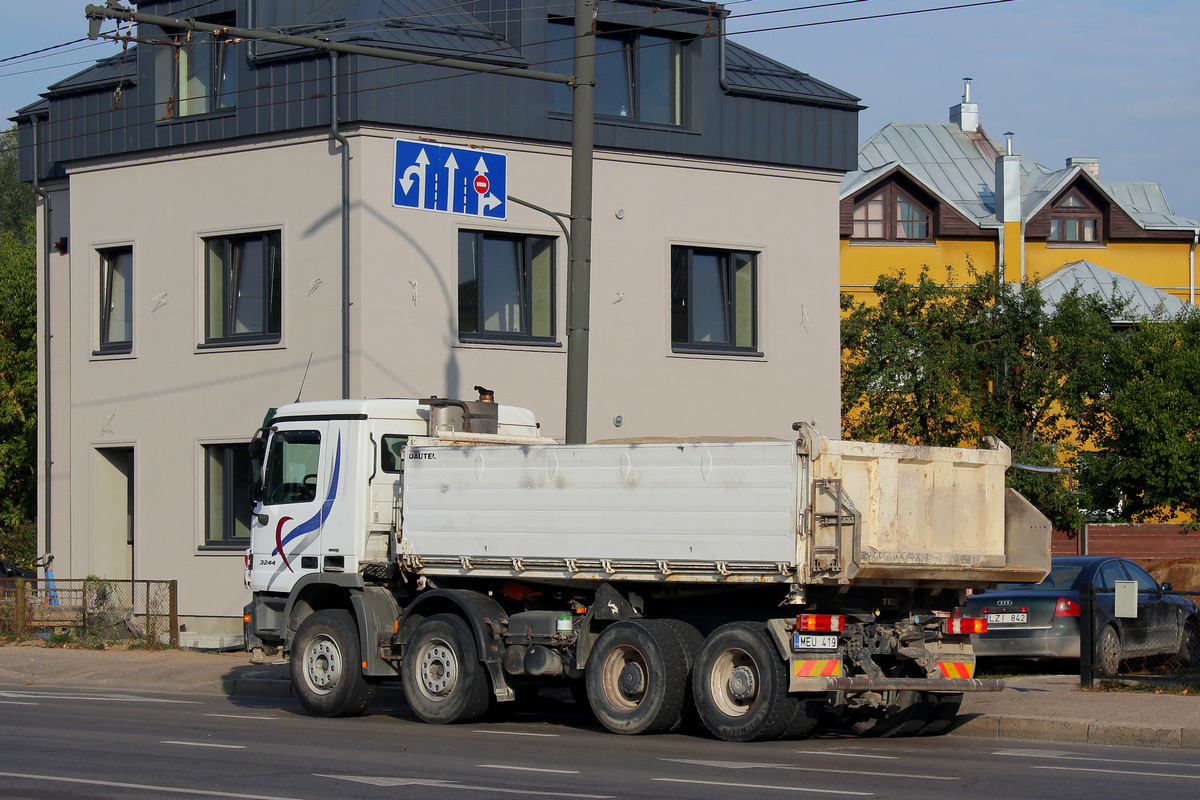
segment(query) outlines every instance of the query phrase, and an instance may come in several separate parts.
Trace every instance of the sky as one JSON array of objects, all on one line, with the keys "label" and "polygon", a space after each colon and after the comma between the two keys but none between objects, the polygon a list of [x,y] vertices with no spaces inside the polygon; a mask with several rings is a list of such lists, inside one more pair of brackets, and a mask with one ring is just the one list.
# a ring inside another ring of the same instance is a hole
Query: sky
[{"label": "sky", "polygon": [[[1099,157],[1101,180],[1160,182],[1176,215],[1200,220],[1200,3],[1195,0],[1013,0],[974,7],[766,31],[760,29],[959,5],[971,0],[852,0],[817,9],[831,0],[735,0],[726,4],[732,15],[728,26],[738,42],[857,96],[867,108],[859,116],[860,142],[890,122],[947,122],[949,107],[961,101],[964,77],[973,77],[972,100],[979,105],[981,125],[998,142],[1012,130],[1014,150],[1056,170],[1071,156]],[[0,60],[86,36],[85,0],[0,0]],[[36,57],[0,62],[0,124],[51,84],[85,68],[93,60],[118,51],[111,43],[91,43],[62,48]]]}]

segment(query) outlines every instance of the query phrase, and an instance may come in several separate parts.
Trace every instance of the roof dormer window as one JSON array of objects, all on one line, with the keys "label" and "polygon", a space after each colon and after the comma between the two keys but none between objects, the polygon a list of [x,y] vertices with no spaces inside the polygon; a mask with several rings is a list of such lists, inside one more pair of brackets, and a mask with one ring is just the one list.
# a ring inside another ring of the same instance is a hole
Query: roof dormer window
[{"label": "roof dormer window", "polygon": [[1072,191],[1052,207],[1049,241],[1067,243],[1097,243],[1101,241],[1100,211]]},{"label": "roof dormer window", "polygon": [[874,239],[888,241],[928,241],[931,237],[931,213],[908,194],[903,193],[894,186],[888,186],[856,205],[853,214],[852,239]]}]

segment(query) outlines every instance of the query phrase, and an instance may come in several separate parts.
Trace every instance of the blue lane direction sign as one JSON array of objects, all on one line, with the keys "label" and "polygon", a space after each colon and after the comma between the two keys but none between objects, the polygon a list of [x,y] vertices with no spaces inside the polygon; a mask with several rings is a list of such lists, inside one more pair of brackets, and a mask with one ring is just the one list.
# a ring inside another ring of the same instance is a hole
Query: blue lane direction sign
[{"label": "blue lane direction sign", "polygon": [[395,144],[394,206],[499,219],[507,219],[506,155],[467,148],[437,145],[425,142],[396,139]]}]

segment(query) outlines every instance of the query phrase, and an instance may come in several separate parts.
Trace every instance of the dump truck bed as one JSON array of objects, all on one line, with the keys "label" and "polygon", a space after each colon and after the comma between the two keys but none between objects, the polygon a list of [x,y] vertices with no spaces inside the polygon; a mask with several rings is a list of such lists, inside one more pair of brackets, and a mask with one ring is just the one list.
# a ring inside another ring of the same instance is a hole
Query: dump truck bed
[{"label": "dump truck bed", "polygon": [[[929,448],[827,440],[808,429],[798,441],[658,441],[588,445],[447,443],[434,439],[411,439],[403,482],[403,519],[399,555],[406,568],[427,575],[479,575],[597,581],[622,580],[736,583],[974,583],[1025,579],[1048,568],[1049,526],[1037,511],[1020,514],[1018,528],[1006,529],[1004,472],[1009,462],[1009,451]],[[1036,563],[1010,563],[1010,551]]]}]

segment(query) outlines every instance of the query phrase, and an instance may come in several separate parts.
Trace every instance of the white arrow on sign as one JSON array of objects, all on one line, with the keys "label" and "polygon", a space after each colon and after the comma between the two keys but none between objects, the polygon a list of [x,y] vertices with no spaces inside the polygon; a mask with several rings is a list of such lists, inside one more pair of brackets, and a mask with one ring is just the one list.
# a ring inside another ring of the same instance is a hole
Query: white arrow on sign
[{"label": "white arrow on sign", "polygon": [[405,194],[409,192],[415,179],[420,180],[421,194],[419,207],[425,208],[427,191],[426,184],[426,169],[430,161],[423,147],[416,158],[416,163],[406,169],[399,181]]},{"label": "white arrow on sign", "polygon": [[459,166],[454,156],[453,152],[451,152],[446,162],[446,166],[448,173],[448,177],[446,195],[446,211],[453,211],[453,195],[457,188],[455,180],[456,172]]},{"label": "white arrow on sign", "polygon": [[489,192],[489,193],[480,198],[479,205],[479,215],[483,215],[487,212],[501,204],[501,200]]}]

